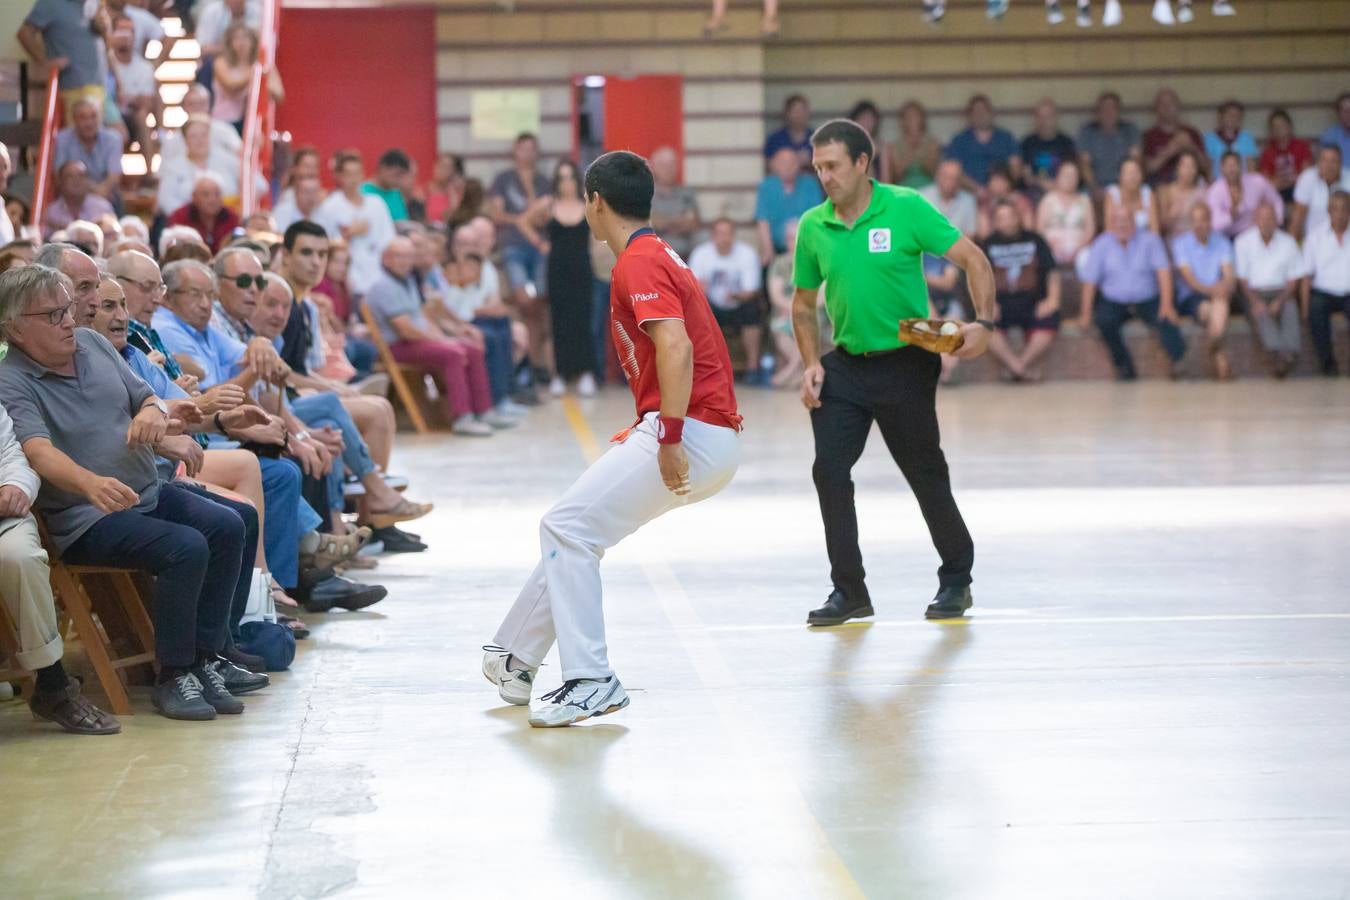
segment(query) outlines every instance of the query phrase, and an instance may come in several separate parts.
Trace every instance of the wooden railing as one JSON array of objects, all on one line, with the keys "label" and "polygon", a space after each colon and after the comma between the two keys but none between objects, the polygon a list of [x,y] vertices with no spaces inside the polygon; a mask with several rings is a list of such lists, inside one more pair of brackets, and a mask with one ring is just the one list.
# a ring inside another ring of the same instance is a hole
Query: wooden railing
[{"label": "wooden railing", "polygon": [[279,25],[279,0],[263,0],[259,32],[260,55],[253,67],[242,135],[240,191],[240,215],[244,216],[271,205],[270,190],[258,195],[257,185],[259,174],[270,184],[272,161],[273,135],[275,131],[275,104],[268,88],[268,74],[274,66]]},{"label": "wooden railing", "polygon": [[31,211],[31,223],[36,233],[41,236],[44,216],[49,200],[53,176],[51,165],[55,150],[55,143],[59,122],[59,107],[58,70],[54,67],[49,72],[48,85],[42,122],[42,131],[37,169],[36,169]]}]

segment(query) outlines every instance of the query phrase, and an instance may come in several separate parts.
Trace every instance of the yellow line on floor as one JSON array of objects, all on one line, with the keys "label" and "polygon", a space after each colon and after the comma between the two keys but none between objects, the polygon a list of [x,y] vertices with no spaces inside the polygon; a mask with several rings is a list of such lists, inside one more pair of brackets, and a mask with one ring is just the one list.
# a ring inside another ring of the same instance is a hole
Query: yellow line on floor
[{"label": "yellow line on floor", "polygon": [[[640,566],[676,636],[713,701],[719,719],[743,765],[743,780],[762,789],[753,791],[757,797],[773,799],[777,808],[763,812],[775,822],[798,825],[777,838],[780,844],[800,839],[803,844],[796,857],[805,863],[805,877],[820,883],[803,886],[806,896],[827,896],[833,898],[865,898],[865,893],[831,843],[798,786],[790,766],[752,725],[753,715],[742,706],[728,702],[726,690],[738,683],[735,674],[712,640],[672,568],[662,559],[643,561]],[[600,445],[574,398],[567,396],[562,401],[567,421],[589,462],[601,453]]]}]

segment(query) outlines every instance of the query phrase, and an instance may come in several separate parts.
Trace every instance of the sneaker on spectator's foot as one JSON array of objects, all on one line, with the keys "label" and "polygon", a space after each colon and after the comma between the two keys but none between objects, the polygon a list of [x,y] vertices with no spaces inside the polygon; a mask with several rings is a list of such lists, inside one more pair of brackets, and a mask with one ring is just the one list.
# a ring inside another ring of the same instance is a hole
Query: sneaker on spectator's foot
[{"label": "sneaker on spectator's foot", "polygon": [[493,428],[483,422],[479,421],[472,415],[467,414],[455,420],[452,426],[452,433],[463,436],[488,437],[494,434]]},{"label": "sneaker on spectator's foot", "polygon": [[923,17],[924,21],[930,24],[939,24],[945,16],[946,9],[945,2],[930,0],[924,0],[923,7]]},{"label": "sneaker on spectator's foot", "polygon": [[234,696],[241,696],[270,686],[270,677],[264,673],[255,673],[234,664],[225,658],[221,658],[209,664],[221,677],[227,690]]},{"label": "sneaker on spectator's foot", "polygon": [[1190,24],[1194,19],[1194,12],[1190,0],[1181,0],[1176,9],[1176,21],[1180,24]]},{"label": "sneaker on spectator's foot", "polygon": [[421,552],[428,549],[427,545],[418,538],[396,527],[392,527],[381,529],[375,529],[374,538],[381,546],[381,552],[398,553]]},{"label": "sneaker on spectator's foot", "polygon": [[204,699],[201,685],[191,673],[185,673],[155,686],[152,693],[152,702],[156,710],[166,717],[171,719],[201,721],[216,719],[216,709]]},{"label": "sneaker on spectator's foot", "polygon": [[988,19],[995,20],[1001,20],[1006,13],[1009,7],[1009,0],[986,0],[986,14]]},{"label": "sneaker on spectator's foot", "polygon": [[597,385],[594,377],[590,372],[581,374],[578,380],[577,385],[577,392],[579,396],[587,398],[596,396],[597,390]]},{"label": "sneaker on spectator's foot", "polygon": [[1155,22],[1165,26],[1171,26],[1176,24],[1176,21],[1170,0],[1155,0],[1152,10],[1151,16]]},{"label": "sneaker on spectator's foot", "polygon": [[1236,15],[1236,11],[1230,0],[1214,0],[1212,7],[1212,15],[1217,16],[1232,16]]},{"label": "sneaker on spectator's foot", "polygon": [[618,711],[629,704],[629,698],[616,676],[612,675],[604,679],[574,679],[566,681],[562,686],[542,696],[540,705],[532,709],[529,718],[529,725],[536,727],[558,727],[565,726],[590,718]]},{"label": "sneaker on spectator's foot", "polygon": [[528,407],[508,399],[503,401],[497,405],[496,410],[500,414],[517,418],[522,418],[528,414]]},{"label": "sneaker on spectator's foot", "polygon": [[1052,0],[1046,7],[1046,13],[1047,23],[1052,26],[1056,26],[1062,24],[1065,18],[1060,3],[1056,0]]},{"label": "sneaker on spectator's foot", "polygon": [[495,408],[482,416],[477,420],[496,430],[502,430],[517,427],[520,422],[514,417],[499,413]]},{"label": "sneaker on spectator's foot", "polygon": [[510,704],[521,706],[528,705],[534,678],[537,668],[525,667],[506,650],[495,645],[485,645],[482,669],[485,678],[496,686],[501,699]]},{"label": "sneaker on spectator's foot", "polygon": [[1115,27],[1120,25],[1123,20],[1123,14],[1119,0],[1106,0],[1102,21],[1103,27]]},{"label": "sneaker on spectator's foot", "polygon": [[201,687],[202,698],[220,714],[236,715],[244,713],[244,703],[231,694],[222,676],[211,662],[193,666],[191,672]]},{"label": "sneaker on spectator's foot", "polygon": [[553,377],[549,383],[549,393],[555,398],[563,396],[566,392],[566,382],[560,377]]},{"label": "sneaker on spectator's foot", "polygon": [[1081,28],[1092,27],[1092,23],[1090,4],[1086,0],[1082,0],[1077,4],[1076,19],[1076,25]]}]

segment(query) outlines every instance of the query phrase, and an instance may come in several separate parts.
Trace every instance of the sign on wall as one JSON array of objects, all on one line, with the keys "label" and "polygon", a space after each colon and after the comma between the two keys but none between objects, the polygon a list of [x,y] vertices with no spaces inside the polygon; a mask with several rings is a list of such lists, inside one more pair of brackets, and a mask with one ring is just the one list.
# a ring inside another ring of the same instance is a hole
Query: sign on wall
[{"label": "sign on wall", "polygon": [[522,132],[539,133],[541,120],[540,105],[540,91],[533,89],[509,89],[505,90],[474,90],[471,95],[471,137],[475,140],[495,141],[512,140]]}]

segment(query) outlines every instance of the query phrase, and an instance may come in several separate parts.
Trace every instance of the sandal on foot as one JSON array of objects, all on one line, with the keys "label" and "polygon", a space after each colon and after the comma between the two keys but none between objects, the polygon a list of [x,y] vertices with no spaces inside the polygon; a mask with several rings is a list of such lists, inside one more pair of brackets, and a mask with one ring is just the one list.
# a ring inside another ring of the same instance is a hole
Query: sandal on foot
[{"label": "sandal on foot", "polygon": [[333,569],[337,565],[355,556],[370,538],[371,528],[359,527],[354,531],[344,535],[320,533],[320,547],[313,554],[301,554],[302,568],[310,568],[321,571]]},{"label": "sandal on foot", "polygon": [[382,512],[369,512],[369,524],[376,529],[392,526],[398,523],[420,518],[430,513],[435,506],[430,503],[415,503],[406,499],[400,498],[400,502],[393,509]]},{"label": "sandal on foot", "polygon": [[275,606],[289,608],[298,609],[301,605],[293,598],[278,584],[273,582],[270,589],[272,599]]},{"label": "sandal on foot", "polygon": [[113,715],[98,708],[82,695],[80,682],[70,678],[65,687],[57,692],[35,692],[30,701],[30,710],[36,719],[54,722],[70,733],[90,735],[100,735],[115,734],[121,731],[120,723]]}]

